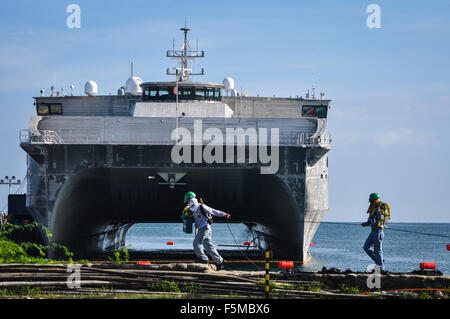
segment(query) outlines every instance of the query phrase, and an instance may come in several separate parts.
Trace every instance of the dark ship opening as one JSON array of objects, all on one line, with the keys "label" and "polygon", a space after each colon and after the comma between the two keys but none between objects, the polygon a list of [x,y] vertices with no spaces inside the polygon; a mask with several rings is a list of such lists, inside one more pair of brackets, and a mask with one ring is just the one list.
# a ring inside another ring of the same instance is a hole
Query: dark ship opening
[{"label": "dark ship opening", "polygon": [[[302,247],[298,247],[299,239],[303,235],[300,220],[297,220],[297,207],[290,192],[286,189],[283,181],[274,175],[261,175],[259,170],[239,169],[202,169],[182,170],[188,173],[182,178],[184,185],[176,185],[172,188],[160,177],[156,169],[121,168],[103,169],[86,169],[68,179],[59,192],[54,206],[52,220],[53,240],[64,244],[80,255],[116,249],[124,245],[127,230],[135,223],[181,223],[180,216],[184,206],[183,199],[186,192],[192,190],[208,205],[231,214],[233,223],[244,223],[259,234],[262,249],[272,249],[277,251],[278,257],[300,258]],[[224,222],[223,218],[215,218],[216,223]]]}]

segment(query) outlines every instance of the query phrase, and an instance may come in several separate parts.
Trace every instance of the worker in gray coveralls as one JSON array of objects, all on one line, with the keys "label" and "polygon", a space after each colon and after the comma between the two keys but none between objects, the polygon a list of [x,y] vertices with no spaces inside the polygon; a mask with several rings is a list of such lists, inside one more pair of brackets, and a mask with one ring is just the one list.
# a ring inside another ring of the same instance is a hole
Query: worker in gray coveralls
[{"label": "worker in gray coveralls", "polygon": [[225,217],[229,219],[231,215],[209,207],[207,205],[198,203],[196,196],[192,191],[185,194],[185,202],[188,206],[193,216],[197,230],[193,244],[194,251],[197,257],[207,264],[209,260],[205,254],[203,248],[205,248],[208,254],[213,258],[217,265],[217,270],[221,270],[226,262],[223,258],[217,251],[212,241],[211,217],[207,215],[213,215],[219,217]]}]

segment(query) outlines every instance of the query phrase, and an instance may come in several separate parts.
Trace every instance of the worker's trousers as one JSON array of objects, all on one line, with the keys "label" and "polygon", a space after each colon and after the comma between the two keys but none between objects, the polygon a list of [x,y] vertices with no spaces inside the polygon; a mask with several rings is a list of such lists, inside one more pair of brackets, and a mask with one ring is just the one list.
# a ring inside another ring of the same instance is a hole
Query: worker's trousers
[{"label": "worker's trousers", "polygon": [[200,229],[199,229],[195,237],[193,244],[194,251],[197,257],[205,262],[210,259],[205,255],[204,248],[208,254],[217,264],[221,264],[223,262],[223,258],[219,254],[216,249],[212,241],[212,231],[209,225]]},{"label": "worker's trousers", "polygon": [[[364,250],[375,263],[378,267],[379,266],[382,270],[384,266],[383,260],[382,241],[384,237],[384,233],[382,229],[372,229],[371,233],[369,234],[363,247]],[[373,250],[369,249],[373,246]]]}]

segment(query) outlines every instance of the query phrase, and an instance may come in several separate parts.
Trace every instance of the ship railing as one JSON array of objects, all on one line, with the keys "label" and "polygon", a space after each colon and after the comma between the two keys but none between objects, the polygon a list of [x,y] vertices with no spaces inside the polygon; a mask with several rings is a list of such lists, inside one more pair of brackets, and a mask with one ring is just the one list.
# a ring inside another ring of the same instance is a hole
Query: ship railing
[{"label": "ship railing", "polygon": [[[27,144],[65,144],[64,140],[59,136],[57,132],[50,130],[40,130],[38,131],[20,130],[20,142]],[[323,134],[319,135],[315,133],[298,133],[297,140],[290,138],[292,139],[281,140],[279,145],[304,146],[329,147],[332,141],[330,132],[326,132]],[[79,140],[78,143],[86,144],[95,143],[101,143],[100,137],[94,137],[86,136],[85,139]],[[173,140],[163,141],[161,140],[157,142],[155,141],[151,144],[169,145],[173,144]],[[141,144],[139,143],[134,143],[130,140],[128,144]]]},{"label": "ship railing", "polygon": [[300,133],[298,136],[298,145],[311,146],[329,147],[331,144],[332,138],[331,140],[331,135],[329,132],[325,132],[325,134],[320,135],[316,135],[316,133]]},{"label": "ship railing", "polygon": [[40,130],[36,132],[32,132],[28,130],[21,130],[20,133],[20,143],[35,144],[64,144],[64,142],[62,138],[54,131],[50,130]]}]

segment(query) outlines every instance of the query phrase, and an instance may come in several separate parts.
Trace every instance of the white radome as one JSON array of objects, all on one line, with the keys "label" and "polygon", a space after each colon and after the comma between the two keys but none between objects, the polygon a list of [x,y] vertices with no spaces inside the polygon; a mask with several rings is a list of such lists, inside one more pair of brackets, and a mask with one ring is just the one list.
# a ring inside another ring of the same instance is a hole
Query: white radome
[{"label": "white radome", "polygon": [[125,92],[134,95],[138,95],[142,93],[142,87],[140,86],[143,82],[142,79],[136,76],[131,76],[126,82],[125,88]]},{"label": "white radome", "polygon": [[91,80],[91,81],[86,82],[84,90],[86,95],[91,96],[95,96],[98,92],[98,86],[96,82]]},{"label": "white radome", "polygon": [[234,80],[231,78],[230,77],[226,77],[223,81],[223,85],[224,85],[226,91],[230,91],[234,89]]}]

